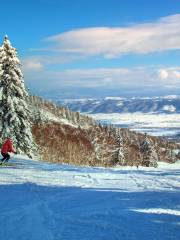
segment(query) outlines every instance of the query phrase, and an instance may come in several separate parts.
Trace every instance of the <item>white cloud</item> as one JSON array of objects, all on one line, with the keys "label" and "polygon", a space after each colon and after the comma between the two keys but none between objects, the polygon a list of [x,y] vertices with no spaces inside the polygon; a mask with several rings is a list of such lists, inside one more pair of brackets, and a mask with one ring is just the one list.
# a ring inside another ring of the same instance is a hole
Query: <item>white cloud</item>
[{"label": "white cloud", "polygon": [[179,71],[175,71],[173,72],[174,76],[178,79],[180,79],[180,69]]},{"label": "white cloud", "polygon": [[42,62],[35,58],[31,58],[27,59],[23,61],[22,60],[23,65],[23,69],[26,71],[38,71],[43,69],[43,65]]},{"label": "white cloud", "polygon": [[105,27],[87,28],[75,30],[70,31],[46,38],[46,41],[51,42],[52,46],[50,51],[58,51],[70,54],[80,55],[85,57],[92,56],[101,55],[106,58],[114,58],[126,54],[134,53],[137,54],[145,54],[162,51],[180,49],[180,14],[177,14],[162,18],[155,22],[143,24],[138,24],[128,27]]},{"label": "white cloud", "polygon": [[163,69],[160,69],[158,72],[159,78],[162,79],[167,79],[169,75],[167,70]]},{"label": "white cloud", "polygon": [[170,67],[172,68],[160,69],[158,71],[158,75],[161,80],[167,80],[171,82],[174,82],[179,83],[180,86],[180,68],[176,67],[177,68]]}]

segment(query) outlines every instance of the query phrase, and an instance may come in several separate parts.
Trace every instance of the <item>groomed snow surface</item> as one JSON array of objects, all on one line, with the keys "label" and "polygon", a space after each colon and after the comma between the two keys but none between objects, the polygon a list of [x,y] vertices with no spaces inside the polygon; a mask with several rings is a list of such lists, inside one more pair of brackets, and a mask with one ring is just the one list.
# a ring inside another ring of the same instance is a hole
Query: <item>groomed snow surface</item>
[{"label": "groomed snow surface", "polygon": [[161,163],[159,168],[144,168],[140,167],[138,170],[134,167],[114,168],[89,168],[73,166],[52,164],[18,157],[10,161],[16,165],[7,167],[0,167],[0,239],[5,240],[91,240],[146,240],[161,240],[180,239],[180,163],[172,164]]}]

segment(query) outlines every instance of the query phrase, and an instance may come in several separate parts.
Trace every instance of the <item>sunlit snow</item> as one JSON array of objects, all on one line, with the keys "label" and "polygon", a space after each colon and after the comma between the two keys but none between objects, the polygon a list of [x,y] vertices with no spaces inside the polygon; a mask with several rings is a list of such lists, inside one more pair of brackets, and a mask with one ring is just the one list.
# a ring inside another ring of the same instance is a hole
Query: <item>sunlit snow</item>
[{"label": "sunlit snow", "polygon": [[180,220],[180,204],[179,200],[180,192],[180,163],[173,164],[159,163],[160,168],[149,168],[141,167],[137,169],[133,167],[100,168],[82,167],[67,165],[53,164],[32,160],[25,159],[19,157],[10,161],[14,166],[4,167],[0,167],[0,207],[1,211],[0,218],[0,239],[7,240],[26,239],[37,240],[41,239],[50,240],[61,239],[66,240],[75,240],[79,239],[84,240],[118,240],[122,239],[132,240],[147,239],[166,240],[170,239],[175,240],[180,240],[180,234],[179,230]]}]

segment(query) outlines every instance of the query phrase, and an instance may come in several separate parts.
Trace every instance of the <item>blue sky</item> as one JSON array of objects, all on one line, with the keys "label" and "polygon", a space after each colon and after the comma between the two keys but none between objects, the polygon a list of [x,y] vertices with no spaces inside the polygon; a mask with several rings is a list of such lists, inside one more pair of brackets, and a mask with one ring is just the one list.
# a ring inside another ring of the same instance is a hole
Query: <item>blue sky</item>
[{"label": "blue sky", "polygon": [[95,96],[145,96],[178,94],[180,89],[180,0],[174,0],[90,0],[31,0],[27,1],[19,0],[8,0],[0,2],[1,12],[0,17],[1,27],[0,31],[2,40],[5,34],[8,35],[13,46],[17,48],[21,59],[26,83],[33,93],[44,93],[49,92],[70,97]]}]

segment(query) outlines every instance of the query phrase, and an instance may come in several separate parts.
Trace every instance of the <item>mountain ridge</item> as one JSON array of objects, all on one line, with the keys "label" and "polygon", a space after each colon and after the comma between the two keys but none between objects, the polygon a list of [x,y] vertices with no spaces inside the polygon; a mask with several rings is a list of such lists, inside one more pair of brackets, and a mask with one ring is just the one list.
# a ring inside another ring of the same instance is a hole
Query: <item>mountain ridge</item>
[{"label": "mountain ridge", "polygon": [[170,96],[160,97],[156,97],[148,98],[150,97],[138,98],[132,98],[110,97],[102,98],[98,99],[98,98],[94,99],[90,98],[91,99],[57,99],[55,100],[57,104],[63,105],[70,108],[73,111],[78,111],[84,113],[96,114],[99,113],[133,113],[137,112],[148,113],[165,113],[167,114],[180,113],[180,96],[177,96],[174,95]]}]

